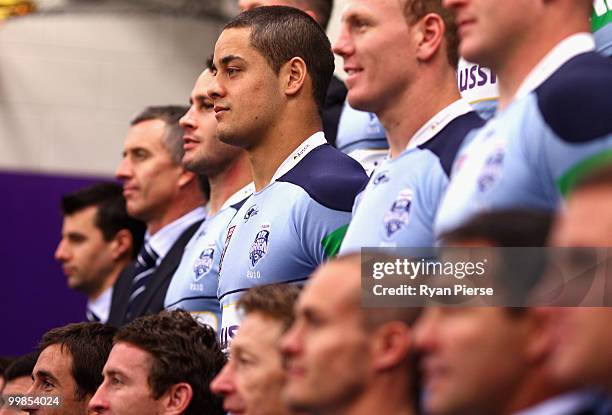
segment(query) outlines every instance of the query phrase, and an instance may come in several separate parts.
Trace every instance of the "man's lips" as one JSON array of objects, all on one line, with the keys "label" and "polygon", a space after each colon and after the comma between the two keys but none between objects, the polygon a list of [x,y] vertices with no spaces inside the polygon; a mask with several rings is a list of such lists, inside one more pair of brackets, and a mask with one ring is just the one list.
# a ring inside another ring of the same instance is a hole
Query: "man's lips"
[{"label": "man's lips", "polygon": [[345,82],[349,88],[350,84],[354,82],[359,75],[363,72],[363,69],[358,67],[350,66],[345,66],[344,69],[348,76]]},{"label": "man's lips", "polygon": [[426,385],[431,386],[438,381],[448,373],[448,367],[439,361],[435,362],[430,360],[425,359],[421,364],[421,371],[424,376]]},{"label": "man's lips", "polygon": [[301,377],[303,376],[305,372],[304,368],[294,363],[287,363],[285,367],[286,373],[288,377],[293,378]]},{"label": "man's lips", "polygon": [[220,115],[225,112],[229,110],[229,108],[224,106],[219,105],[215,105],[214,107],[215,117],[221,116]]},{"label": "man's lips", "polygon": [[66,277],[69,277],[74,273],[75,269],[74,267],[67,266],[63,266],[62,269],[63,272]]},{"label": "man's lips", "polygon": [[139,190],[138,189],[136,186],[124,186],[123,190],[123,194],[126,198],[135,193]]},{"label": "man's lips", "polygon": [[183,149],[186,151],[190,150],[196,147],[200,144],[200,141],[192,136],[185,135],[183,138]]},{"label": "man's lips", "polygon": [[472,19],[464,19],[457,21],[457,25],[458,31],[460,35],[471,26],[476,22]]}]

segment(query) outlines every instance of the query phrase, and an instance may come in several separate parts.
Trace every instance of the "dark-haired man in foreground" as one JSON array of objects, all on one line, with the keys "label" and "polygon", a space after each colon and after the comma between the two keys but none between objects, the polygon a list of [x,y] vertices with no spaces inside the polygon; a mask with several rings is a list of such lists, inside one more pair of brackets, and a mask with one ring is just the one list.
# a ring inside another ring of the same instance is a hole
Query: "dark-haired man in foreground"
[{"label": "dark-haired man in foreground", "polygon": [[58,405],[34,406],[24,408],[27,413],[38,415],[87,415],[89,401],[102,381],[102,370],[112,347],[112,342],[116,329],[110,326],[93,322],[70,324],[63,327],[52,329],[43,336],[39,348],[39,355],[32,373],[33,382],[26,394],[34,396],[57,396],[61,399]]},{"label": "dark-haired man in foreground", "polygon": [[120,329],[114,339],[114,345],[102,372],[104,380],[89,403],[89,409],[97,414],[116,415],[219,415],[223,414],[220,400],[210,392],[209,384],[225,363],[225,357],[216,339],[216,335],[212,327],[200,325],[187,311],[175,310],[170,312],[164,311],[158,314],[139,318]]}]

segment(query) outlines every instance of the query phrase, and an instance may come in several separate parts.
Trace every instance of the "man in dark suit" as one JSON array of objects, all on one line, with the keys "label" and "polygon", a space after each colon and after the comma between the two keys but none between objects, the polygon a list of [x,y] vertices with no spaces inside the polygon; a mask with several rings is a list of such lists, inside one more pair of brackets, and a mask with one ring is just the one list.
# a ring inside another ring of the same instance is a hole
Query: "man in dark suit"
[{"label": "man in dark suit", "polygon": [[208,183],[206,179],[184,169],[181,164],[183,153],[183,131],[177,122],[189,108],[178,106],[148,107],[132,121],[125,140],[122,160],[116,172],[117,178],[123,182],[123,190],[129,214],[145,222],[147,226],[144,245],[136,259],[123,271],[115,286],[108,323],[118,327],[139,316],[156,313],[162,309],[164,300],[171,278],[179,263],[185,246],[206,215],[204,208]]}]

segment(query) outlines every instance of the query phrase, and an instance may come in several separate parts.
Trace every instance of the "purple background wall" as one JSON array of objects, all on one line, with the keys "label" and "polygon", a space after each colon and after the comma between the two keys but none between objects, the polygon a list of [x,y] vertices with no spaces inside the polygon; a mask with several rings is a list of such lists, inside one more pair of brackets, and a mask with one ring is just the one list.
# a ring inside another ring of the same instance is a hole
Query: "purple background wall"
[{"label": "purple background wall", "polygon": [[59,205],[63,194],[108,179],[102,178],[80,178],[60,176],[16,173],[0,173],[0,192],[2,199],[0,206],[1,229],[0,242],[0,355],[16,355],[28,352],[35,346],[44,332],[51,328],[83,320],[86,298],[82,295],[68,289],[60,265],[52,257],[60,237],[62,221]]}]

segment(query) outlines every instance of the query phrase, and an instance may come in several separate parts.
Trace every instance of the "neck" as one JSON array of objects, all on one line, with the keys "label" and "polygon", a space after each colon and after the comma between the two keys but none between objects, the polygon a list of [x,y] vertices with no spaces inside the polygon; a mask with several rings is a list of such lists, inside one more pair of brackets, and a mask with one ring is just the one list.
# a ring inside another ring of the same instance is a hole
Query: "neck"
[{"label": "neck", "polygon": [[321,122],[317,112],[310,111],[288,111],[286,112],[297,114],[292,117],[281,114],[277,119],[283,120],[277,125],[273,126],[267,130],[257,142],[257,144],[247,150],[251,166],[253,179],[255,184],[256,191],[260,191],[270,183],[274,174],[283,162],[299,145],[316,132],[321,130]]},{"label": "neck", "polygon": [[359,415],[382,414],[407,415],[416,415],[415,406],[410,391],[410,386],[404,373],[395,373],[395,375],[387,375],[376,384],[370,386],[355,400],[350,405],[329,411],[329,415]]},{"label": "neck", "polygon": [[103,279],[103,283],[92,292],[88,294],[88,300],[93,301],[97,300],[105,291],[113,286],[118,278],[122,270],[131,262],[131,258],[127,254],[126,257],[115,263],[111,271],[106,278]]},{"label": "neck", "polygon": [[[488,65],[498,74],[499,86],[499,101],[498,106],[500,111],[508,107],[514,98],[521,85],[536,66],[553,48],[567,37],[580,32],[589,32],[588,24],[569,24],[557,25],[553,28],[539,26],[519,39],[516,45],[507,50],[500,50],[494,60]],[[556,22],[566,20],[550,20]]]},{"label": "neck", "polygon": [[210,217],[216,215],[227,200],[234,194],[252,181],[252,176],[248,160],[246,154],[242,153],[227,169],[217,175],[209,177],[210,190],[209,213]]},{"label": "neck", "polygon": [[460,98],[454,70],[445,64],[438,70],[424,70],[418,78],[419,82],[414,82],[399,96],[399,100],[392,101],[389,106],[376,113],[385,130],[390,148],[390,158],[396,158],[405,150],[413,136],[423,125],[440,111]]},{"label": "neck", "polygon": [[510,402],[510,404],[505,411],[501,411],[502,415],[511,415],[527,409],[543,402],[553,397],[571,390],[571,388],[562,386],[552,381],[549,377],[544,375],[543,369],[537,368],[534,372],[523,377]]},{"label": "neck", "polygon": [[164,227],[197,208],[203,206],[205,202],[199,189],[196,182],[180,191],[183,193],[180,195],[172,202],[159,214],[153,219],[146,222],[148,231],[150,235],[153,235]]}]

